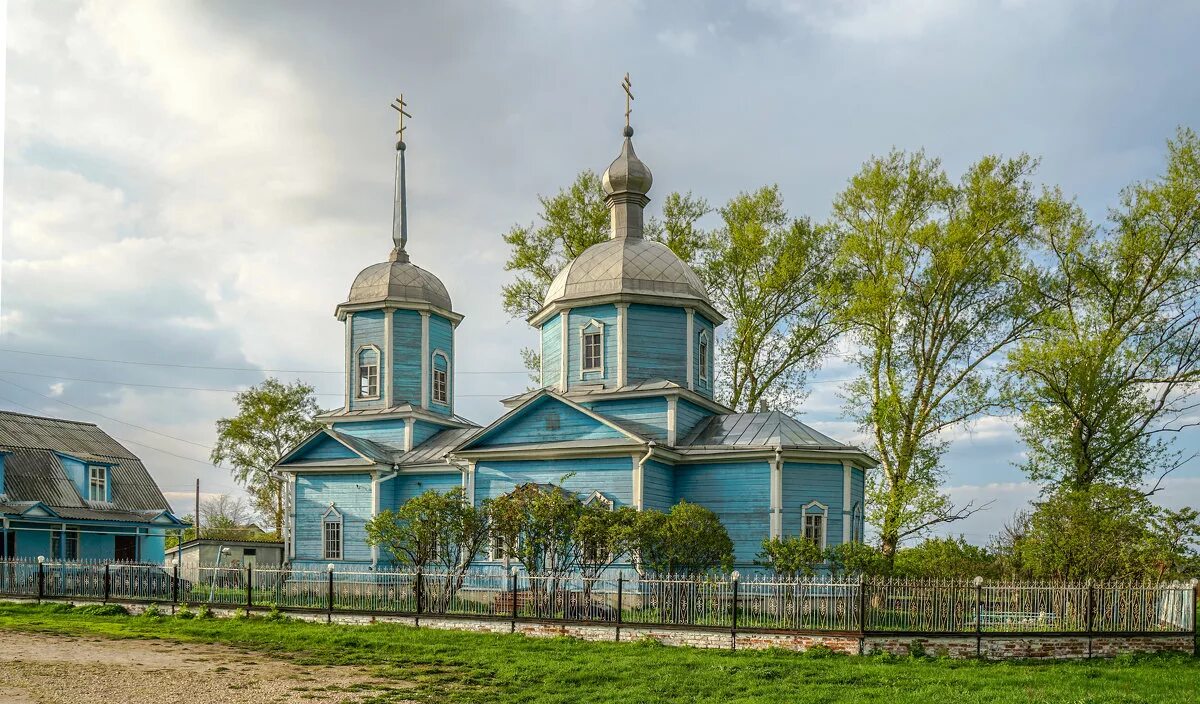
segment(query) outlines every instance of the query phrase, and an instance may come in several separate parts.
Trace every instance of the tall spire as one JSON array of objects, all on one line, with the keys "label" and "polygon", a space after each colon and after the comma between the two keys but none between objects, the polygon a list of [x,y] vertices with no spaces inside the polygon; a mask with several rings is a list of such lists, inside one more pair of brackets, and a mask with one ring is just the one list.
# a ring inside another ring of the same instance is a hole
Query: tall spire
[{"label": "tall spire", "polygon": [[649,169],[636,155],[631,139],[634,132],[630,122],[632,96],[630,79],[627,73],[621,85],[625,95],[625,112],[626,124],[623,131],[624,141],[620,155],[610,165],[603,175],[602,186],[606,195],[605,201],[610,210],[611,239],[643,238],[643,212],[650,199],[646,196],[652,184],[652,175]]},{"label": "tall spire", "polygon": [[407,105],[402,94],[392,103],[391,107],[398,112],[398,124],[396,145],[395,186],[393,220],[393,235],[394,247],[391,257],[392,261],[408,262],[409,258],[406,250],[407,238],[407,221],[405,175],[405,165],[404,118],[412,116],[406,110]]}]

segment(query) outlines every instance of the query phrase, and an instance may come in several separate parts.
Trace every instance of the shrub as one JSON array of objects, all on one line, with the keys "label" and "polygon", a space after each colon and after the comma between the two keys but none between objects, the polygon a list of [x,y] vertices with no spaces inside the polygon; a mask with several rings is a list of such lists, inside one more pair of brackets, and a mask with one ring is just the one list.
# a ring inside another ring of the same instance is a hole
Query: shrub
[{"label": "shrub", "polygon": [[288,620],[288,616],[279,610],[278,605],[272,605],[268,613],[263,616],[264,620],[271,621],[284,621]]},{"label": "shrub", "polygon": [[244,608],[237,608],[232,614],[231,618],[235,620],[247,620],[250,616],[249,612]]},{"label": "shrub", "polygon": [[788,578],[814,575],[817,567],[824,561],[825,555],[820,546],[812,540],[796,536],[763,539],[756,563],[766,567],[776,574]]},{"label": "shrub", "polygon": [[92,616],[125,616],[129,615],[129,611],[123,606],[115,604],[89,604],[77,607],[76,606],[75,613]]},{"label": "shrub", "polygon": [[196,614],[186,603],[179,606],[174,617],[181,619],[192,619],[196,618]]},{"label": "shrub", "polygon": [[158,604],[150,603],[143,611],[141,615],[148,618],[157,618],[163,615]]},{"label": "shrub", "polygon": [[214,617],[210,607],[206,604],[203,604],[197,609],[195,617],[199,619],[208,619]]},{"label": "shrub", "polygon": [[909,655],[913,658],[923,658],[927,656],[925,644],[921,639],[913,639],[908,645]]}]

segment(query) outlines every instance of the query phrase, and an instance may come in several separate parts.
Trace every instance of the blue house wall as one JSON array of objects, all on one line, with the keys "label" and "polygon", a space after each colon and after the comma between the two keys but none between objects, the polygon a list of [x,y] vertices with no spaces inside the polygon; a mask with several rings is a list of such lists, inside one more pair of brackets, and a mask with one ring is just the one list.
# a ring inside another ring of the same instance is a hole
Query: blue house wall
[{"label": "blue house wall", "polygon": [[[615,305],[609,304],[577,308],[570,311],[570,328],[568,332],[567,351],[568,389],[581,385],[592,385],[602,382],[605,387],[615,387],[617,379],[618,348],[617,343],[617,311]],[[602,325],[602,370],[581,373],[582,355],[582,332],[594,320]]]},{"label": "blue house wall", "polygon": [[[713,398],[713,378],[715,374],[715,335],[712,323],[700,314],[694,314],[692,347],[694,390],[699,393],[710,398]],[[699,345],[702,333],[707,333],[709,342],[706,356],[708,361],[708,368],[710,372],[707,379],[701,379],[700,374],[701,357]]]},{"label": "blue house wall", "polygon": [[384,401],[381,392],[380,399],[358,399],[357,359],[360,348],[367,345],[373,345],[380,350],[383,357],[380,361],[381,366],[387,364],[384,341],[384,315],[382,310],[360,311],[351,316],[351,358],[350,363],[353,374],[350,404],[351,410],[373,409],[383,407]]},{"label": "blue house wall", "polygon": [[370,474],[299,474],[296,481],[296,515],[295,536],[297,561],[316,561],[324,563],[322,540],[323,517],[332,503],[342,517],[343,531],[343,562],[370,562],[371,552],[365,541],[365,523],[371,518],[373,510]]},{"label": "blue house wall", "polygon": [[561,358],[562,354],[561,345],[562,314],[554,316],[543,324],[541,330],[541,383],[543,387],[557,384],[560,380],[561,372]]},{"label": "blue house wall", "polygon": [[405,441],[406,424],[403,419],[352,421],[339,422],[332,425],[334,430],[373,441],[401,447]]},{"label": "blue house wall", "polygon": [[676,500],[684,500],[704,506],[715,512],[725,526],[734,544],[736,562],[740,565],[751,565],[760,550],[762,540],[769,535],[770,494],[769,490],[770,468],[767,461],[679,465],[674,472]]},{"label": "blue house wall", "polygon": [[394,310],[393,314],[393,348],[391,357],[392,365],[393,403],[398,405],[407,402],[417,406],[421,404],[421,363],[422,325],[420,312],[410,310]]},{"label": "blue house wall", "polygon": [[668,408],[667,400],[663,397],[646,397],[644,398],[621,399],[587,402],[581,404],[601,414],[618,421],[624,426],[644,436],[650,437],[659,442],[665,442],[667,438]]},{"label": "blue house wall", "polygon": [[527,460],[501,461],[479,460],[476,465],[475,486],[475,502],[504,495],[517,486],[529,483],[554,483],[578,494],[584,500],[593,491],[599,491],[614,501],[616,506],[627,506],[632,504],[632,456],[555,460]]},{"label": "blue house wall", "polygon": [[431,356],[428,369],[432,370],[434,366],[434,353],[439,351],[444,353],[448,358],[449,366],[447,377],[449,403],[434,403],[432,395],[432,378],[428,381],[430,392],[430,402],[429,407],[433,412],[449,415],[453,413],[454,393],[454,333],[452,323],[447,319],[438,315],[430,315],[429,326],[429,352]]},{"label": "blue house wall", "polygon": [[573,440],[600,440],[621,439],[629,437],[612,427],[563,403],[546,398],[530,406],[517,413],[507,426],[498,428],[478,441],[473,447],[486,447],[519,444],[554,442]]},{"label": "blue house wall", "polygon": [[627,382],[632,384],[651,379],[665,379],[686,385],[686,312],[680,308],[639,304],[630,304],[628,311],[627,332],[630,340],[637,343],[629,345],[627,352]]},{"label": "blue house wall", "polygon": [[642,486],[643,508],[667,511],[676,501],[676,491],[674,474],[675,470],[672,466],[653,460],[644,462]]},{"label": "blue house wall", "polygon": [[714,413],[700,406],[680,398],[677,403],[677,416],[676,427],[678,440],[682,440],[701,422]]},{"label": "blue house wall", "polygon": [[828,524],[826,528],[826,545],[832,547],[842,543],[844,472],[841,464],[829,464],[785,462],[783,469],[783,536],[803,535],[803,523],[802,512],[804,505],[815,500],[828,507]]}]

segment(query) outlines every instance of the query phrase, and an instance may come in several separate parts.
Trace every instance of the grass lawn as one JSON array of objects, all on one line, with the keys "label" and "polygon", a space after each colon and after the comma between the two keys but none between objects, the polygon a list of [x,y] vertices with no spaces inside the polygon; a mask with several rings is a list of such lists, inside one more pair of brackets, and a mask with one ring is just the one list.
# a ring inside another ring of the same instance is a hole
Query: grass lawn
[{"label": "grass lawn", "polygon": [[304,663],[369,665],[388,675],[421,684],[416,697],[422,701],[587,702],[885,702],[889,704],[953,702],[1200,702],[1200,660],[1187,656],[1124,657],[1107,661],[1043,663],[994,663],[932,659],[832,656],[818,657],[771,651],[737,652],[676,648],[656,645],[600,643],[417,629],[394,625],[346,626],[260,619],[215,619],[189,620],[166,617],[97,616],[58,605],[35,606],[0,604],[0,628],[119,638],[155,638],[222,643],[249,650],[293,657]]}]

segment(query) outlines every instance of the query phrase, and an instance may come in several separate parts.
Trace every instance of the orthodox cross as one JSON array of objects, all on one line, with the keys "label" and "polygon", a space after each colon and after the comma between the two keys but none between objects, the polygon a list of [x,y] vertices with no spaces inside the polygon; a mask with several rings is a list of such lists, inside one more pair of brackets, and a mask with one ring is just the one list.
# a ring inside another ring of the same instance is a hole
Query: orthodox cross
[{"label": "orthodox cross", "polygon": [[626,127],[630,127],[631,103],[634,99],[634,97],[631,92],[631,81],[628,73],[627,72],[621,85],[625,93],[626,99],[626,109],[625,113],[626,121]]},{"label": "orthodox cross", "polygon": [[407,107],[402,94],[391,104],[392,109],[398,111],[398,128],[396,132],[399,141],[403,142],[403,134],[405,129],[404,120],[405,116],[411,119],[411,114],[407,113],[405,109]]}]

